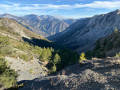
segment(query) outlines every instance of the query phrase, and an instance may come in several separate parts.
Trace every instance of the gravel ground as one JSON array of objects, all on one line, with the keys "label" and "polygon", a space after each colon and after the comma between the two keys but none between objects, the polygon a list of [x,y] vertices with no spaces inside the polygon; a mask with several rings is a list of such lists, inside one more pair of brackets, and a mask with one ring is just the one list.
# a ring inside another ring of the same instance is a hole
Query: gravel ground
[{"label": "gravel ground", "polygon": [[111,58],[107,59],[92,60],[90,61],[82,62],[82,63],[71,66],[57,73],[57,75],[49,76],[35,79],[29,82],[22,88],[19,90],[120,90],[120,64],[119,60],[115,60]]},{"label": "gravel ground", "polygon": [[7,61],[11,68],[18,72],[19,75],[18,80],[18,81],[27,80],[32,80],[36,78],[45,76],[46,73],[45,73],[47,70],[42,64],[41,65],[38,59],[35,59],[29,62],[24,61],[18,58],[19,59],[15,59],[10,57],[5,57],[6,61]]}]

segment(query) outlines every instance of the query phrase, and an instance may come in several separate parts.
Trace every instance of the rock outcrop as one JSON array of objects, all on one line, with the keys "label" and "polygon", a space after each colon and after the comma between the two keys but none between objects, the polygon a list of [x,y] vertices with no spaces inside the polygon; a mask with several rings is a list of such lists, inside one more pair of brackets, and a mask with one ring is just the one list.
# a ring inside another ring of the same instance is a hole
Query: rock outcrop
[{"label": "rock outcrop", "polygon": [[119,90],[120,86],[120,66],[120,62],[119,60],[115,60],[111,58],[106,58],[108,59],[100,59],[89,61],[84,62],[79,64],[74,65],[67,68],[58,73],[58,75],[49,76],[36,79],[33,80],[28,83],[22,88],[19,90],[107,90],[112,89]]}]

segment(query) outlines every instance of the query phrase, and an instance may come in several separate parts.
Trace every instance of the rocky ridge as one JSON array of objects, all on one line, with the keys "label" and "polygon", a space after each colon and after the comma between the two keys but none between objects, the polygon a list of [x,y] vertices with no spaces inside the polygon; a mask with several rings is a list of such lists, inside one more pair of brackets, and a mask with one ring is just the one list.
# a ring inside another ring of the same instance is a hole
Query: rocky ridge
[{"label": "rocky ridge", "polygon": [[80,54],[80,52],[84,52],[90,50],[92,47],[93,49],[94,44],[97,40],[106,36],[112,33],[115,29],[116,28],[120,29],[120,23],[119,25],[120,19],[120,11],[118,8],[118,10],[105,14],[100,15],[96,15],[90,18],[86,18],[81,20],[79,20],[68,27],[65,31],[61,33],[56,35],[56,36],[54,35],[50,37],[50,40],[52,40],[59,44],[59,43],[65,46],[75,50],[79,52]]},{"label": "rocky ridge", "polygon": [[34,15],[34,14],[22,16],[18,16],[7,14],[2,14],[4,15],[0,15],[0,17],[3,17],[15,20],[17,22],[26,28],[40,35],[45,37],[58,33],[63,31],[72,23],[76,21],[76,20],[73,19],[61,20],[53,16],[47,15],[40,15],[42,16]]},{"label": "rocky ridge", "polygon": [[86,90],[105,90],[112,89],[119,90],[120,86],[119,84],[120,82],[120,65],[120,60],[117,60],[112,58],[109,58],[105,59],[98,59],[87,61],[83,61],[82,63],[71,66],[65,69],[60,72],[55,76],[49,76],[36,79],[33,80],[28,83],[27,85],[20,89],[21,90],[28,90],[26,89],[33,90],[81,90],[79,89]]}]

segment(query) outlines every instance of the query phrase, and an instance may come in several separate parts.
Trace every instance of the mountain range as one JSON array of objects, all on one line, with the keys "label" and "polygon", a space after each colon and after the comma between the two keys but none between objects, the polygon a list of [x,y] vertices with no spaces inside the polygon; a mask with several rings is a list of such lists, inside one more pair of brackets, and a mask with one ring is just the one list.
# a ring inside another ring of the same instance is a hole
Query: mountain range
[{"label": "mountain range", "polygon": [[60,19],[57,17],[52,16],[48,15],[40,15],[42,16],[34,15],[34,14],[22,16],[18,16],[7,14],[4,14],[0,15],[0,17],[3,17],[15,20],[17,22],[26,28],[36,33],[37,34],[41,35],[42,36],[47,37],[51,35],[53,35],[60,32],[64,31],[70,24],[76,21],[75,19]]},{"label": "mountain range", "polygon": [[97,15],[93,16],[93,17],[81,19],[72,24],[62,32],[51,36],[49,37],[48,38],[48,39],[53,41],[61,45],[63,45],[74,50],[75,50],[80,53],[83,52],[88,51],[94,48],[94,44],[97,40],[106,36],[112,33],[115,29],[116,27],[119,31],[120,27],[120,11],[118,8],[118,10],[105,14]]},{"label": "mountain range", "polygon": [[120,86],[119,84],[120,80],[120,59],[119,61],[120,55],[120,14],[120,10],[119,9],[105,14],[97,15],[92,17],[79,19],[65,19],[58,16],[43,15],[39,16],[34,14],[22,16],[18,16],[7,14],[0,15],[0,73],[0,89],[2,90],[10,88],[16,88],[22,90],[81,90],[107,90],[112,89],[119,90]]},{"label": "mountain range", "polygon": [[53,42],[50,41],[42,36],[38,35],[31,31],[27,29],[15,21],[7,18],[0,18],[0,73],[0,90],[2,90],[7,89],[13,87],[14,89],[17,85],[17,82],[21,83],[20,84],[29,80],[36,79],[34,78],[42,77],[60,70],[61,69],[68,66],[74,64],[79,61],[78,60],[79,56],[77,52],[69,50],[61,49],[61,47],[60,47]]}]

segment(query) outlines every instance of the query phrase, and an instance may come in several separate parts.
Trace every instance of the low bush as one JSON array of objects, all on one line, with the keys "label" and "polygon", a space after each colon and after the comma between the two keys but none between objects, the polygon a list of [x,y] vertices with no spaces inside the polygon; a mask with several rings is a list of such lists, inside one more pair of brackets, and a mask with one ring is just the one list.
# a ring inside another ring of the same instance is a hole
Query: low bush
[{"label": "low bush", "polygon": [[12,71],[8,65],[7,65],[6,61],[2,58],[0,58],[0,85],[3,89],[3,87],[6,88],[15,87],[16,86],[17,78],[18,74],[13,70]]}]

